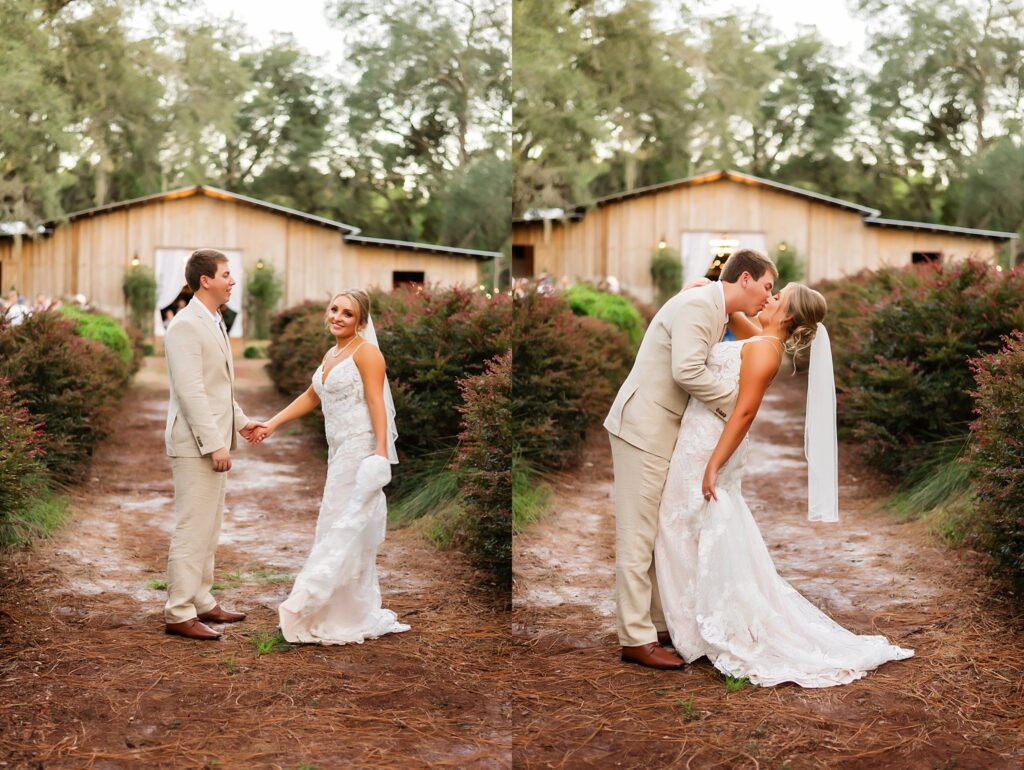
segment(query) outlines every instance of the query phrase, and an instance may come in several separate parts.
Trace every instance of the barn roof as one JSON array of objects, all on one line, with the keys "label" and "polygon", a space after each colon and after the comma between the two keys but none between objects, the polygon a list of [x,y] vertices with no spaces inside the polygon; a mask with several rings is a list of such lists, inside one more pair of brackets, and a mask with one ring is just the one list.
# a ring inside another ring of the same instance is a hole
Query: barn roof
[{"label": "barn roof", "polygon": [[[359,235],[362,231],[358,227],[208,185],[195,185],[95,207],[67,214],[62,220],[47,222],[46,227],[49,232],[62,223],[163,200],[173,200],[196,196],[202,196],[235,202],[301,220],[312,224],[338,230],[345,241],[359,244],[453,255],[483,259],[489,259],[502,255],[498,252],[468,249],[431,244],[368,237]],[[0,238],[13,237],[13,233],[0,233]]]},{"label": "barn roof", "polygon": [[920,222],[872,217],[864,219],[865,224],[873,226],[928,231],[947,232],[987,237],[998,240],[1019,238],[1017,233],[980,229],[925,223]]},{"label": "barn roof", "polygon": [[[563,217],[553,218],[557,221],[582,219],[589,207],[600,207],[637,197],[677,188],[694,186],[723,180],[767,188],[864,215],[864,222],[868,225],[955,233],[990,238],[998,240],[1007,240],[1019,237],[1014,233],[881,218],[879,210],[841,199],[733,170],[717,170],[711,172],[644,187],[598,198],[588,206],[583,205],[567,210]],[[514,221],[518,224],[527,224],[543,221],[544,217],[525,217]]]}]

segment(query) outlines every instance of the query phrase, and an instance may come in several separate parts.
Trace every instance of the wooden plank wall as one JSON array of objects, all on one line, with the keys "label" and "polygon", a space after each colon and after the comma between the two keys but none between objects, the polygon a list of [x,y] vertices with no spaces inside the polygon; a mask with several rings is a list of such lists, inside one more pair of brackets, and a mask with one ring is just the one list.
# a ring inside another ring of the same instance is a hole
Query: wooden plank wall
[{"label": "wooden plank wall", "polygon": [[96,307],[122,318],[125,310],[121,286],[123,275],[134,257],[152,269],[157,248],[193,249],[203,247],[241,251],[247,275],[259,259],[275,267],[284,280],[281,308],[308,299],[320,299],[337,288],[392,288],[392,271],[422,271],[428,284],[478,285],[480,261],[470,257],[344,243],[339,231],[229,200],[195,195],[177,199],[161,200],[80,219],[57,228],[51,237],[36,240],[24,239],[17,259],[11,240],[0,241],[5,291],[12,283],[23,294],[32,298],[38,293],[56,296],[83,293]]},{"label": "wooden plank wall", "polygon": [[577,280],[599,281],[609,275],[617,276],[623,287],[649,301],[654,294],[649,272],[650,259],[661,239],[677,250],[684,231],[763,232],[770,252],[783,240],[792,246],[803,261],[807,283],[842,276],[885,265],[909,264],[913,251],[941,251],[951,260],[970,256],[994,262],[999,246],[987,238],[866,226],[863,214],[757,185],[722,179],[713,182],[670,188],[590,209],[582,220],[552,223],[546,238],[542,222],[519,223],[512,228],[514,245],[534,245],[534,269]]}]

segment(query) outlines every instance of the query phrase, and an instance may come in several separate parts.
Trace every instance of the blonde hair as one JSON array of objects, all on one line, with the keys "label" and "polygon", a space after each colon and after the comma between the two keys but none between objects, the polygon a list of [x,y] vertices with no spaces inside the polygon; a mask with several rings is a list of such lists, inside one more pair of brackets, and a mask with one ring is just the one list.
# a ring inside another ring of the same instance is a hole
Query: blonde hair
[{"label": "blonde hair", "polygon": [[325,312],[325,323],[328,323],[328,315],[330,307],[339,296],[344,296],[353,300],[358,308],[358,314],[357,323],[360,328],[366,324],[370,314],[370,298],[366,291],[355,289],[348,289],[339,291],[332,295],[328,303]]},{"label": "blonde hair", "polygon": [[790,355],[795,356],[810,346],[817,332],[817,326],[826,316],[827,304],[823,294],[802,284],[793,282],[787,285],[794,287],[789,293],[786,313],[792,317],[790,324],[789,335],[785,343],[786,350]]}]

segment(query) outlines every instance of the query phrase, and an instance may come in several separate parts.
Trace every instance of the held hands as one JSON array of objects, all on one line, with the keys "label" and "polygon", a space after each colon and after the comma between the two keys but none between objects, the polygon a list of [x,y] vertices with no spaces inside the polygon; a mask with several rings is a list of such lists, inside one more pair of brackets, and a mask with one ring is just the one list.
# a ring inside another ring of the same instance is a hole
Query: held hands
[{"label": "held hands", "polygon": [[248,422],[239,432],[246,441],[251,444],[258,444],[273,432],[273,428],[268,427],[267,423],[259,422]]},{"label": "held hands", "polygon": [[253,444],[258,444],[274,433],[275,428],[267,424],[263,424],[261,423],[256,426],[250,437],[246,437],[248,441]]},{"label": "held hands", "polygon": [[705,501],[718,500],[716,489],[719,469],[709,464],[706,468],[702,483],[702,494]]}]

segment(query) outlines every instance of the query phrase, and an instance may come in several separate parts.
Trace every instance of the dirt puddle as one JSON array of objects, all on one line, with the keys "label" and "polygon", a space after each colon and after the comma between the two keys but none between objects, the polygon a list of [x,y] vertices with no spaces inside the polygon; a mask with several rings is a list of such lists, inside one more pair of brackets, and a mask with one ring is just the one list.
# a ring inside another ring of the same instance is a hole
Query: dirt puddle
[{"label": "dirt puddle", "polygon": [[803,457],[804,377],[781,376],[769,392],[754,428],[744,492],[782,576],[839,622],[861,633],[881,633],[918,653],[912,660],[889,664],[846,687],[807,691],[792,685],[729,691],[723,678],[704,659],[680,672],[656,672],[619,663],[612,604],[614,531],[611,460],[606,437],[599,431],[587,443],[584,466],[570,479],[556,485],[550,513],[515,541],[514,633],[520,649],[514,660],[517,682],[514,762],[521,767],[1016,768],[1024,766],[1024,635],[1021,622],[985,575],[983,558],[970,551],[948,551],[919,523],[901,524],[878,507],[886,491],[843,445],[840,450],[840,522],[832,525],[806,521],[806,467]]},{"label": "dirt puddle", "polygon": [[[503,651],[508,645],[508,615],[488,590],[476,588],[479,576],[455,554],[437,552],[412,529],[390,531],[377,561],[384,600],[413,630],[362,644],[327,648],[306,645],[261,655],[255,643],[275,633],[278,604],[284,599],[312,541],[326,467],[321,451],[307,435],[286,428],[260,447],[242,446],[234,453],[217,561],[215,593],[225,606],[249,613],[245,622],[225,627],[222,642],[195,643],[162,634],[166,550],[174,518],[170,465],[162,450],[167,378],[160,359],[149,359],[124,403],[116,437],[97,451],[88,483],[71,491],[75,518],[53,538],[0,560],[0,767],[67,768],[185,768],[510,767],[510,719]],[[236,361],[239,401],[251,416],[269,416],[288,402],[273,391],[258,361]]]}]

